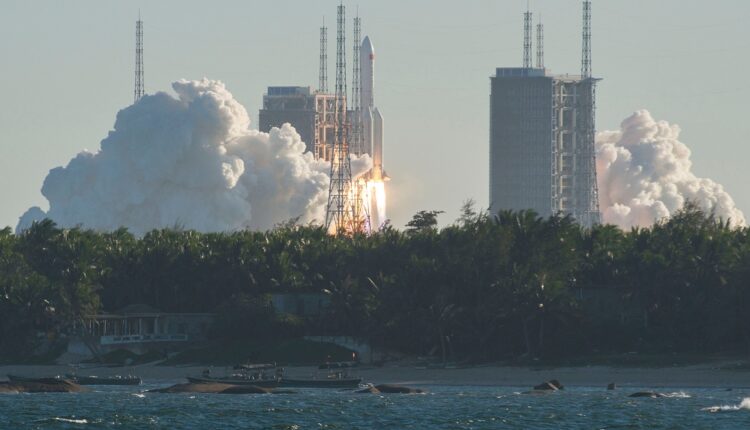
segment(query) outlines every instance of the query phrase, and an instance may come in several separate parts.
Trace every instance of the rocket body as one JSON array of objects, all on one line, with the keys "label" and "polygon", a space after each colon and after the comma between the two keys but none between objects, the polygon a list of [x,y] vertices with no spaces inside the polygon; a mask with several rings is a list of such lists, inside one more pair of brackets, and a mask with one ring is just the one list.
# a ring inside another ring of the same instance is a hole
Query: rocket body
[{"label": "rocket body", "polygon": [[375,54],[373,45],[367,35],[363,41],[360,50],[361,76],[360,74],[363,131],[363,151],[371,155],[373,162],[373,168],[371,176],[373,180],[378,181],[383,180],[384,175],[382,163],[383,141],[383,116],[375,106],[374,99]]},{"label": "rocket body", "polygon": [[368,178],[369,212],[372,229],[379,229],[387,221],[386,208],[385,180],[388,179],[383,170],[383,147],[384,125],[382,115],[374,102],[374,76],[375,52],[369,37],[365,37],[360,48],[360,63],[361,67],[360,76],[361,91],[360,98],[362,105],[361,113],[362,117],[363,151],[371,155],[373,166]]}]

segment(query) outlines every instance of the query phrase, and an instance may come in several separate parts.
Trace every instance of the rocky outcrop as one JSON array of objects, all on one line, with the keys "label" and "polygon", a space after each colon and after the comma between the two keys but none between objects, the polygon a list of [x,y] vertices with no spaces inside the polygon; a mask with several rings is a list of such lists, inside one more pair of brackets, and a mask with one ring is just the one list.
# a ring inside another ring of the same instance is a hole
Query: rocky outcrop
[{"label": "rocky outcrop", "polygon": [[378,394],[382,393],[389,394],[422,394],[427,392],[421,389],[389,384],[381,384],[374,386],[370,386],[364,389],[357,391],[357,393],[367,393]]},{"label": "rocky outcrop", "polygon": [[86,388],[67,380],[61,379],[59,380],[51,379],[40,382],[0,382],[0,393],[61,393],[82,392],[87,391]]},{"label": "rocky outcrop", "polygon": [[610,383],[609,385],[608,383],[607,390],[616,390],[617,387],[615,383]]},{"label": "rocky outcrop", "polygon": [[564,389],[564,387],[558,380],[554,379],[553,380],[547,381],[533,387],[534,390],[536,390],[555,391]]}]

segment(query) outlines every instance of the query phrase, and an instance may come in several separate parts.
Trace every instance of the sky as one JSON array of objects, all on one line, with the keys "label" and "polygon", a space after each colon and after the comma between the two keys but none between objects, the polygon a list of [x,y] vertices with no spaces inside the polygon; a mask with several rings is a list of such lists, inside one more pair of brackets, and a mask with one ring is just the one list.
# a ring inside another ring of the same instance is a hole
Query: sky
[{"label": "sky", "polygon": [[[145,92],[170,91],[171,83],[179,79],[220,79],[249,112],[255,126],[265,87],[280,85],[318,86],[319,28],[324,17],[329,28],[329,86],[333,85],[336,0],[222,1],[112,1],[4,0],[0,23],[0,74],[4,81],[0,115],[0,226],[15,226],[20,215],[31,206],[48,207],[39,189],[49,170],[66,163],[84,148],[95,152],[113,126],[117,111],[133,103],[134,29],[139,9],[144,23]],[[358,8],[364,34],[371,37],[377,56],[375,100],[385,119],[384,167],[392,179],[388,186],[388,211],[393,224],[401,228],[418,210],[443,210],[442,224],[453,222],[463,201],[473,198],[481,209],[488,204],[489,78],[497,67],[520,66],[522,59],[522,17],[527,1],[513,0],[428,1],[424,0],[382,0],[365,2],[347,2],[347,37],[351,38],[351,20]],[[739,0],[700,2],[680,0],[593,0],[593,72],[602,79],[598,92],[597,129],[618,129],[620,122],[637,109],[648,109],[654,117],[681,125],[683,141],[692,149],[693,172],[723,184],[741,210],[750,213],[750,196],[745,187],[750,177],[746,164],[750,157],[749,84],[744,75],[750,68],[750,2]],[[535,21],[541,16],[545,26],[545,65],[554,73],[580,73],[580,0],[531,0]],[[347,40],[347,58],[351,66],[351,39]]]}]

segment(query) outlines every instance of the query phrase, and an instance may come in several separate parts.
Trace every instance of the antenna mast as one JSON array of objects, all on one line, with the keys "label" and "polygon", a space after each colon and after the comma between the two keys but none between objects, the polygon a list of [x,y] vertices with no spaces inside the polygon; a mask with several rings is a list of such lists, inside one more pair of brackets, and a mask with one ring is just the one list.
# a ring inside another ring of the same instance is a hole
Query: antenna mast
[{"label": "antenna mast", "polygon": [[524,14],[524,42],[523,63],[523,67],[527,69],[532,68],[532,13],[528,9],[527,5],[527,10]]},{"label": "antenna mast", "polygon": [[327,50],[327,28],[325,25],[325,18],[323,18],[323,25],[320,29],[320,59],[319,82],[319,92],[324,93],[328,93],[328,82],[327,65],[328,61]]},{"label": "antenna mast", "polygon": [[543,24],[541,20],[541,15],[540,17],[540,21],[537,27],[537,37],[536,60],[536,66],[539,70],[544,68],[544,29]]},{"label": "antenna mast", "polygon": [[341,3],[337,8],[337,48],[336,71],[334,140],[332,150],[329,193],[325,225],[330,232],[332,227],[334,233],[339,234],[353,231],[352,226],[353,218],[352,203],[349,197],[352,187],[351,165],[347,140],[348,134],[346,92],[345,26],[345,6]]},{"label": "antenna mast", "polygon": [[137,102],[144,94],[144,81],[143,58],[143,23],[140,16],[140,10],[136,26],[136,54],[135,79],[134,102]]}]

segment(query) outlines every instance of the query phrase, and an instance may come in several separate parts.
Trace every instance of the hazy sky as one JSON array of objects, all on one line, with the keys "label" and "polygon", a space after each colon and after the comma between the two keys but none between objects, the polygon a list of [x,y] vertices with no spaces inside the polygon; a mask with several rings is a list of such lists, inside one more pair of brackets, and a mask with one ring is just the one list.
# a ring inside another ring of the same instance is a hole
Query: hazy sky
[{"label": "hazy sky", "polygon": [[[279,0],[269,1],[48,1],[4,0],[0,17],[0,74],[4,81],[0,115],[0,225],[16,226],[17,218],[32,204],[48,208],[39,190],[48,170],[67,163],[81,149],[96,150],[113,125],[117,111],[133,102],[134,23],[140,7],[145,27],[145,92],[167,91],[174,80],[206,78],[222,80],[251,115],[255,128],[264,90],[268,85],[318,85],[318,30],[324,15],[329,27],[330,87],[334,81],[336,1]],[[444,209],[443,222],[455,220],[461,202],[470,197],[486,208],[488,200],[489,77],[496,67],[521,65],[523,0],[418,1],[414,0],[380,0],[348,3],[348,38],[357,5],[363,22],[363,35],[371,36],[377,55],[375,100],[386,120],[384,165],[392,180],[389,184],[389,217],[400,227],[419,209]],[[723,184],[747,216],[750,211],[750,195],[746,190],[750,152],[750,91],[745,74],[750,70],[750,3],[746,0],[689,1],[683,0],[594,0],[593,70],[603,80],[598,91],[598,129],[613,129],[634,110],[646,108],[656,117],[681,125],[682,139],[693,151],[694,172]],[[533,0],[535,20],[542,14],[546,36],[546,66],[556,73],[580,72],[580,0]],[[348,39],[347,54],[351,62],[351,43]]]}]

